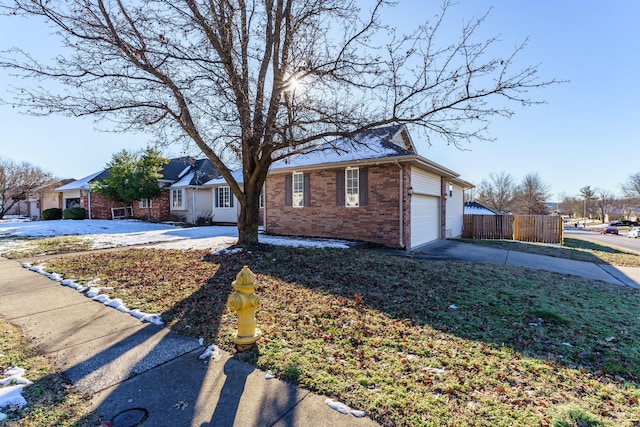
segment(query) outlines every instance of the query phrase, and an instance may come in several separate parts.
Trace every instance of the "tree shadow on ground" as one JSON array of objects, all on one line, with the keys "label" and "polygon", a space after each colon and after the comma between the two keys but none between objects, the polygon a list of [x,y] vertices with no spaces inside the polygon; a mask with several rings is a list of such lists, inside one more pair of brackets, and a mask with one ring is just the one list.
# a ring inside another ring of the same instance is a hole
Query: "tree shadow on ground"
[{"label": "tree shadow on ground", "polygon": [[[210,259],[225,266],[230,272],[237,271],[245,264],[267,281],[258,291],[272,311],[261,310],[260,317],[286,319],[307,317],[314,319],[295,323],[299,333],[312,337],[318,335],[312,329],[339,313],[340,309],[330,305],[318,312],[313,301],[297,299],[291,288],[270,288],[269,277],[311,290],[319,302],[325,295],[333,295],[335,300],[347,307],[360,304],[393,318],[407,321],[416,327],[424,325],[464,339],[479,341],[496,346],[507,346],[518,352],[544,360],[559,361],[595,372],[600,371],[635,381],[640,377],[640,350],[633,339],[640,334],[640,326],[634,320],[639,307],[636,290],[560,274],[511,266],[446,261],[416,260],[369,253],[358,254],[359,260],[355,264],[349,255],[358,251],[293,249],[283,251],[273,246],[260,252],[215,256]],[[277,323],[271,333],[277,333]]]}]

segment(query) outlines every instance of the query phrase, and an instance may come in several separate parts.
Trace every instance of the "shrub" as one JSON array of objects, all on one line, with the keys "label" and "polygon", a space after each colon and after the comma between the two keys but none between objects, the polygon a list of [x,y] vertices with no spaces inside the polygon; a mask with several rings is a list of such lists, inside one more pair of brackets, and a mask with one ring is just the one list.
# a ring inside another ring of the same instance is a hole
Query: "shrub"
[{"label": "shrub", "polygon": [[72,207],[74,208],[69,208],[64,210],[63,213],[63,218],[66,219],[85,219],[86,215],[86,211],[84,208],[78,207]]},{"label": "shrub", "polygon": [[51,208],[44,210],[42,213],[42,219],[47,220],[51,220],[62,219],[62,209],[56,208]]},{"label": "shrub", "polygon": [[195,225],[200,226],[209,226],[213,224],[213,215],[209,212],[204,212],[196,218]]}]

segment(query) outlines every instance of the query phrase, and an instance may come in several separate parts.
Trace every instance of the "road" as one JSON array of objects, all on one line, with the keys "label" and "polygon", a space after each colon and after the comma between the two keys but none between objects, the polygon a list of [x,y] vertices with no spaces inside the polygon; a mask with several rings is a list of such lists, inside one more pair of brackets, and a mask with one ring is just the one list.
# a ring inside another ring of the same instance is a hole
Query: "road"
[{"label": "road", "polygon": [[640,253],[640,239],[627,238],[627,230],[621,230],[619,235],[609,234],[600,234],[596,231],[589,231],[580,227],[578,228],[565,228],[564,233],[565,237],[574,237],[579,238],[597,243],[613,246],[626,250]]}]

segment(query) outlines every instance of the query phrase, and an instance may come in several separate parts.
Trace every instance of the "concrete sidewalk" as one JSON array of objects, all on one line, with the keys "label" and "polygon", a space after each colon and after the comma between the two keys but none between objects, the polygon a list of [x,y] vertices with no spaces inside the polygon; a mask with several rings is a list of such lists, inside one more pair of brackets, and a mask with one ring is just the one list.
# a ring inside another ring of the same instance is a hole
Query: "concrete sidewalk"
[{"label": "concrete sidewalk", "polygon": [[579,276],[587,279],[598,280],[614,284],[640,289],[640,268],[626,267],[621,267],[540,255],[494,248],[477,244],[459,242],[448,240],[440,240],[422,246],[411,252],[412,256],[419,257],[451,259],[466,261],[502,264],[517,266]]},{"label": "concrete sidewalk", "polygon": [[89,394],[91,409],[105,415],[103,419],[113,421],[113,427],[129,427],[142,420],[144,426],[162,427],[191,426],[355,426],[370,427],[379,425],[368,418],[359,418],[330,409],[324,398],[276,379],[266,379],[264,373],[223,353],[221,360],[202,360],[198,357],[205,349],[197,340],[176,334],[167,329],[139,321],[133,317],[96,302],[69,288],[22,267],[19,263],[0,257],[0,316],[21,328],[24,334],[64,372],[79,391]]}]

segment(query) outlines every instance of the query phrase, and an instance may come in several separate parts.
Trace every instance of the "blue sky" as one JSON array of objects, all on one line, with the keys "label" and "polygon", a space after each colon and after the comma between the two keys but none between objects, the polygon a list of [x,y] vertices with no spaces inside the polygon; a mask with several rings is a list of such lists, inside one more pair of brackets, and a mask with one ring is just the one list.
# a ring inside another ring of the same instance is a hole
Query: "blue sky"
[{"label": "blue sky", "polygon": [[[552,200],[558,199],[562,193],[577,195],[581,187],[588,185],[621,194],[620,185],[632,174],[640,171],[638,140],[634,124],[640,122],[640,92],[637,86],[640,64],[640,29],[635,22],[640,15],[640,2],[633,0],[622,1],[482,0],[461,0],[452,10],[448,22],[453,30],[460,26],[463,17],[480,16],[492,6],[491,12],[481,31],[488,37],[499,33],[502,47],[508,52],[528,37],[530,41],[521,56],[522,65],[539,64],[540,79],[562,79],[570,81],[532,93],[532,98],[544,100],[547,104],[524,108],[514,105],[516,115],[510,119],[496,118],[488,128],[495,142],[479,142],[466,147],[468,151],[461,151],[435,139],[431,147],[414,137],[420,154],[461,174],[462,178],[477,185],[492,172],[507,172],[519,179],[534,171],[549,185]],[[124,148],[133,149],[143,148],[151,138],[147,135],[131,135],[96,132],[94,123],[88,119],[59,117],[32,117],[21,114],[9,105],[0,105],[0,155],[18,161],[28,161],[63,177],[80,178],[102,169],[114,153]],[[49,30],[40,23],[0,17],[0,51],[18,45],[46,58],[56,53],[56,40],[48,36]],[[440,1],[400,0],[399,5],[385,15],[388,22],[406,29],[438,12]],[[6,70],[0,70],[0,98],[11,100],[5,88],[16,81],[10,79]],[[167,155],[180,155],[181,147],[175,146]]]}]

